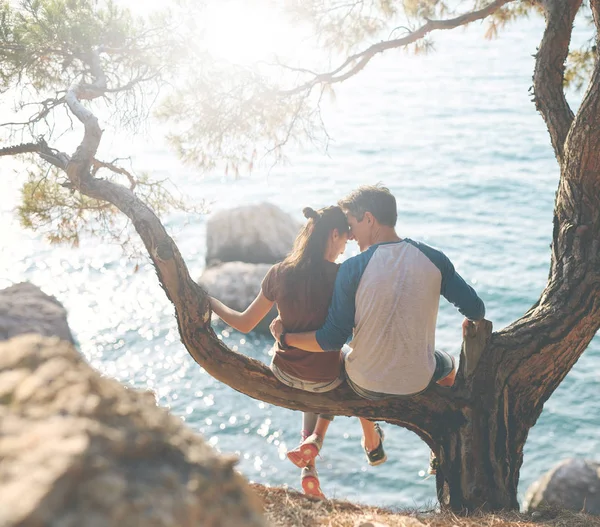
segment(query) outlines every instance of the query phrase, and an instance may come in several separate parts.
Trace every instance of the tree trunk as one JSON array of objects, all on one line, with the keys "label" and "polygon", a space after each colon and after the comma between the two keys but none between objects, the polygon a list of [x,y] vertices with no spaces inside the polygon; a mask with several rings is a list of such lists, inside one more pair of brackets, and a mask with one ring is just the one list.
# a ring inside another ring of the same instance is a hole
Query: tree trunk
[{"label": "tree trunk", "polygon": [[517,444],[507,435],[506,422],[508,415],[502,412],[505,403],[501,398],[497,405],[502,408],[489,409],[487,404],[465,408],[462,413],[463,423],[455,430],[449,432],[440,447],[441,468],[437,476],[438,496],[441,505],[456,512],[467,513],[480,509],[493,510],[509,510],[518,509],[517,490],[519,471],[522,461],[523,444]]},{"label": "tree trunk", "polygon": [[518,508],[517,487],[524,442],[527,435],[529,420],[520,421],[514,418],[514,408],[511,403],[508,386],[495,382],[498,371],[493,361],[498,350],[493,354],[492,324],[486,320],[478,332],[470,332],[463,342],[460,365],[453,391],[458,410],[452,419],[445,419],[445,426],[440,437],[434,437],[434,449],[440,462],[436,478],[438,497],[441,505],[456,512],[465,513],[476,510],[509,510]]},{"label": "tree trunk", "polygon": [[[486,341],[466,342],[456,386],[457,402],[463,401],[458,422],[447,422],[447,432],[441,437],[434,437],[440,464],[437,478],[438,496],[442,505],[461,512],[518,508],[517,490],[525,440],[541,413],[544,404],[583,353],[600,326],[600,111],[600,66],[597,60],[587,93],[575,117],[563,96],[564,63],[568,53],[573,22],[582,0],[545,0],[546,29],[537,55],[534,79],[535,102],[547,125],[561,172],[555,210],[551,265],[548,283],[538,302],[519,320]],[[600,0],[591,0],[596,27],[600,27]]]}]

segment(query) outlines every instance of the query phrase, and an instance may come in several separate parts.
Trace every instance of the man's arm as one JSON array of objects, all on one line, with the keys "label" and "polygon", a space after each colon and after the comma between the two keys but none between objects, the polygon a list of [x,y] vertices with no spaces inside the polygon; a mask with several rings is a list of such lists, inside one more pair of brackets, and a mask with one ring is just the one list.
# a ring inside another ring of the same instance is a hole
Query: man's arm
[{"label": "man's arm", "polygon": [[[312,352],[322,352],[324,351],[316,340],[316,331],[311,332],[295,333],[285,333],[284,339],[286,346],[290,346]],[[270,329],[272,334],[277,341],[281,343],[281,336],[284,332],[284,328],[280,318],[275,318],[270,325]]]},{"label": "man's arm", "polygon": [[456,306],[461,314],[471,321],[479,321],[483,319],[485,315],[485,306],[483,302],[472,287],[468,285],[464,279],[456,272],[454,267],[448,258],[444,256],[447,262],[447,268],[445,274],[443,273],[441,294],[451,303]]},{"label": "man's arm", "polygon": [[[337,351],[344,345],[352,333],[354,325],[356,291],[363,271],[370,258],[365,252],[360,255],[352,258],[342,264],[336,278],[332,299],[325,324],[317,332],[294,333],[285,333],[285,344],[312,352]],[[274,332],[272,323],[272,332],[275,338],[279,341],[283,326],[277,325],[275,322],[278,333]]]},{"label": "man's arm", "polygon": [[464,279],[456,271],[453,264],[444,253],[425,244],[411,240],[410,243],[419,249],[439,270],[442,276],[441,293],[447,300],[458,308],[459,312],[472,321],[478,321],[483,319],[485,315],[485,307],[483,302],[472,287],[468,285]]}]

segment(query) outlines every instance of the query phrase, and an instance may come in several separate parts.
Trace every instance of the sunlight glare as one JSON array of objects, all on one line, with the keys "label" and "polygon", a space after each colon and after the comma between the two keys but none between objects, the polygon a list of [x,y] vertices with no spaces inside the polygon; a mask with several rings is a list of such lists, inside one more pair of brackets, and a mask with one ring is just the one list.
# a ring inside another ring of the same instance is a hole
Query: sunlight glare
[{"label": "sunlight glare", "polygon": [[205,29],[204,40],[209,52],[228,61],[240,64],[247,64],[270,59],[275,55],[284,57],[299,43],[294,41],[295,28],[272,3],[262,2],[250,2],[242,0],[226,0],[221,2],[213,2],[208,4],[204,13],[205,19],[204,25]]}]

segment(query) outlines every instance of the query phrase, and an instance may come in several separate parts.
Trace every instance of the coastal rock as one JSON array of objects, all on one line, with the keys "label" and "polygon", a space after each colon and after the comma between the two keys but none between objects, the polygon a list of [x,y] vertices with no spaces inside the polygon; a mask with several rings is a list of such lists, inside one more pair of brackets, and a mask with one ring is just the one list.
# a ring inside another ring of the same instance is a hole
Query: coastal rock
[{"label": "coastal rock", "polygon": [[126,388],[116,381],[101,376],[89,366],[72,345],[62,340],[34,335],[22,335],[0,344],[0,495],[5,506],[0,507],[0,525],[4,527],[23,526],[97,527],[245,526],[264,526],[260,504],[244,478],[234,470],[235,459],[220,456],[178,418],[156,406],[153,395]]},{"label": "coastal rock", "polygon": [[210,217],[207,222],[207,247],[206,262],[207,268],[223,262],[242,262],[258,264],[272,264],[284,259],[291,249],[294,241],[299,231],[300,224],[274,204],[264,203],[256,205],[244,206],[219,212]]},{"label": "coastal rock", "polygon": [[557,507],[600,516],[600,463],[594,461],[582,459],[566,459],[548,472],[530,486],[526,493],[524,508],[529,512],[546,507]]},{"label": "coastal rock", "polygon": [[[210,294],[228,306],[238,311],[244,311],[256,297],[260,291],[262,282],[271,266],[270,264],[253,264],[241,262],[228,262],[206,269],[202,275],[199,282]],[[277,311],[274,306],[267,316],[255,327],[258,332],[269,333],[269,324],[277,315]]]},{"label": "coastal rock", "polygon": [[9,287],[0,291],[0,340],[6,340],[20,334],[35,333],[45,336],[56,336],[63,340],[73,343],[73,337],[67,323],[67,313],[61,303],[53,297],[45,294],[36,286],[30,283],[24,282]]}]

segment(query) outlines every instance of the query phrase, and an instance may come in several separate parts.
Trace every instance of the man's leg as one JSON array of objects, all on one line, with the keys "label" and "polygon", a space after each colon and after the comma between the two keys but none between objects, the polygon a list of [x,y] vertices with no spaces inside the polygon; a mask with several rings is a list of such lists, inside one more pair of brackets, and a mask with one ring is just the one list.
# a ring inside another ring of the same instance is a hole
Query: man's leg
[{"label": "man's leg", "polygon": [[454,383],[456,375],[456,370],[454,358],[446,352],[438,350],[435,350],[434,354],[436,363],[433,380],[440,386],[451,387]]},{"label": "man's leg", "polygon": [[368,462],[372,466],[376,466],[384,463],[387,459],[383,446],[383,433],[378,424],[363,418],[359,418],[363,429],[363,438],[362,443]]},{"label": "man's leg", "polygon": [[375,427],[375,423],[362,417],[358,417],[363,431],[363,444],[364,448],[368,451],[374,450],[380,445],[381,441],[380,437]]},{"label": "man's leg", "polygon": [[[454,385],[456,374],[456,368],[454,358],[447,353],[439,350],[435,350],[436,368],[434,374],[434,379],[439,386],[450,387]],[[435,475],[439,464],[433,450],[430,455],[428,474]]]},{"label": "man's leg", "polygon": [[[387,459],[383,446],[383,433],[378,425],[366,418],[358,417],[363,431],[363,437],[361,442],[370,465],[374,466],[385,462]],[[379,394],[359,387],[346,375],[346,382],[357,395],[368,400],[378,400],[387,397],[387,395]],[[344,364],[345,370],[345,362],[348,357],[348,352],[343,352]]]},{"label": "man's leg", "polygon": [[452,371],[445,377],[437,381],[438,385],[446,387],[450,387],[454,385],[456,374],[456,369],[457,368],[453,367]]}]

